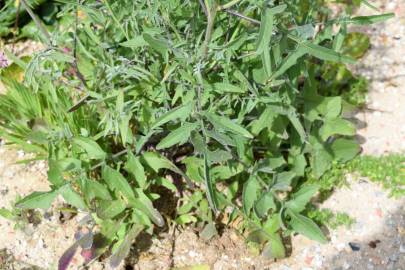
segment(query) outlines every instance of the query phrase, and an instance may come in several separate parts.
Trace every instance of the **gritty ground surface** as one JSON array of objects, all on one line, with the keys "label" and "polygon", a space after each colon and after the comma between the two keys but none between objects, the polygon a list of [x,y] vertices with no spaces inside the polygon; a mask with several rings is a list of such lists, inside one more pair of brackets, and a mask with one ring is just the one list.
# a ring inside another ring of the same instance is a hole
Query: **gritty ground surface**
[{"label": "gritty ground surface", "polygon": [[[368,103],[369,110],[361,112],[357,115],[358,119],[363,121],[367,124],[363,128],[359,130],[359,135],[365,138],[363,149],[365,154],[384,154],[390,152],[404,152],[405,148],[405,33],[405,1],[401,0],[393,1],[380,1],[375,5],[380,7],[386,12],[394,12],[397,17],[384,23],[369,27],[369,26],[361,28],[360,31],[368,33],[370,37],[371,48],[361,61],[355,68],[356,73],[362,74],[370,80]],[[375,12],[367,8],[363,8],[358,12],[362,15],[370,15]]]},{"label": "gritty ground surface", "polygon": [[[172,233],[163,233],[158,238],[150,239],[146,236],[138,240],[127,261],[135,269],[170,269],[170,266],[207,265],[216,270],[235,269],[314,270],[319,269],[386,270],[405,270],[405,198],[395,200],[389,197],[381,187],[362,178],[354,178],[349,175],[348,180],[350,187],[340,188],[320,207],[350,214],[357,221],[350,229],[342,227],[329,232],[330,242],[325,245],[320,245],[301,236],[292,237],[293,252],[289,258],[278,262],[269,261],[253,255],[236,232],[229,230],[207,243],[198,238],[198,234],[190,230],[177,232],[173,238]],[[355,30],[366,31],[370,36],[371,48],[361,62],[353,68],[356,72],[370,78],[370,93],[366,110],[358,113],[355,117],[364,124],[359,125],[359,136],[365,154],[375,155],[405,151],[405,2],[401,0],[372,2],[386,12],[395,12],[397,18],[383,24]],[[28,213],[27,221],[17,223],[0,218],[0,269],[56,269],[58,259],[66,248],[73,243],[73,236],[82,214],[68,218],[60,215],[59,208],[63,206],[63,201],[59,198],[48,212],[39,212],[43,217],[39,223],[34,220],[35,213]],[[24,196],[35,190],[49,190],[46,180],[47,165],[41,161],[27,165],[15,165],[16,161],[26,159],[24,153],[0,145],[0,206],[9,208],[18,196]],[[90,270],[109,269],[103,263],[98,262],[90,266]],[[77,255],[70,269],[79,269],[82,259]],[[374,12],[363,7],[358,13],[362,15],[368,15]],[[21,46],[14,50],[28,51]]]}]

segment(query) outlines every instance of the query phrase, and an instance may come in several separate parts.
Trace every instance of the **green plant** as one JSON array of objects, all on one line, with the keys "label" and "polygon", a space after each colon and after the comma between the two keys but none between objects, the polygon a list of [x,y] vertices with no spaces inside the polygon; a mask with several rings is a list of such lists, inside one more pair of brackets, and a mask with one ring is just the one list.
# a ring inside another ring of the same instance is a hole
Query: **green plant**
[{"label": "green plant", "polygon": [[[18,38],[28,38],[41,40],[41,33],[36,26],[34,21],[32,21],[24,5],[21,5],[21,0],[6,0],[0,2],[0,37],[9,37],[12,35]],[[61,4],[54,1],[44,0],[26,0],[27,3],[32,9],[36,11],[41,22],[47,25],[50,30],[54,29],[54,25],[57,20],[56,15],[60,8]]]},{"label": "green plant", "polygon": [[367,177],[374,182],[381,183],[385,189],[391,190],[390,191],[391,196],[397,197],[397,198],[405,195],[405,156],[400,154],[392,154],[384,156],[377,157],[371,156],[361,156],[348,163],[346,167],[349,172],[353,172],[363,177]]},{"label": "green plant", "polygon": [[[100,254],[111,247],[110,265],[115,266],[128,254],[131,244],[141,231],[151,233],[168,222],[183,225],[191,223],[200,228],[202,236],[208,238],[216,234],[215,223],[221,220],[229,225],[239,221],[239,228],[249,240],[259,243],[265,255],[275,258],[285,257],[282,237],[296,232],[323,243],[328,241],[315,222],[302,214],[309,201],[319,188],[318,184],[305,183],[305,171],[309,169],[315,178],[319,178],[336,162],[346,162],[358,154],[359,147],[352,137],[355,133],[354,125],[342,117],[342,97],[323,97],[316,76],[314,63],[325,62],[353,63],[354,59],[338,52],[344,38],[344,31],[333,32],[335,25],[368,24],[391,18],[392,14],[363,17],[341,17],[323,22],[322,31],[315,31],[318,15],[310,11],[298,11],[293,2],[273,1],[235,0],[225,3],[218,1],[129,1],[64,1],[68,4],[62,12],[66,14],[74,10],[75,14],[47,42],[48,48],[32,58],[29,64],[19,63],[25,70],[24,84],[8,81],[8,93],[0,97],[1,136],[28,151],[37,153],[39,158],[47,158],[49,165],[48,177],[52,190],[48,192],[35,192],[17,203],[20,208],[47,208],[59,193],[67,203],[90,214],[90,232],[78,236],[78,241],[60,258],[60,269],[66,268],[78,247],[92,248],[93,233],[101,233],[107,244],[95,254]],[[298,15],[306,18],[299,25],[294,18]],[[315,6],[318,1],[307,1]]]},{"label": "green plant", "polygon": [[318,184],[319,188],[319,192],[318,199],[321,203],[325,200],[330,197],[330,196],[336,188],[339,188],[345,185],[347,185],[346,180],[346,175],[348,172],[347,163],[343,163],[333,162],[330,168],[319,178],[315,177],[310,170],[307,172],[306,179],[307,183],[312,184]]},{"label": "green plant", "polygon": [[[36,225],[40,223],[41,219],[41,215],[38,211],[30,209],[22,209],[15,206],[15,203],[13,203],[11,209],[11,210],[4,208],[0,208],[0,217],[2,217],[11,221],[15,223],[14,228],[15,229],[23,229],[26,225],[31,223],[32,224]],[[19,195],[16,199],[16,202],[22,199]]]},{"label": "green plant", "polygon": [[[325,62],[323,63],[314,63],[316,78],[319,83],[320,94],[326,96],[341,96],[345,102],[356,107],[364,107],[366,102],[366,95],[368,91],[368,83],[366,79],[360,75],[354,75],[344,64],[338,63]],[[342,25],[339,42],[341,44],[334,48],[339,52],[357,59],[361,58],[367,51],[369,47],[369,38],[366,34],[358,32],[347,32],[346,26]],[[307,14],[310,13],[318,19],[318,25],[322,26],[323,23],[328,21],[332,13],[328,7],[329,1],[320,0],[316,1],[293,1],[297,12],[295,14],[298,25],[306,25]],[[373,9],[378,10],[365,1],[334,1],[334,4],[345,8],[342,17],[347,13],[349,17],[359,5],[363,2]],[[344,106],[350,108],[353,106]],[[320,8],[313,8],[314,6]]]},{"label": "green plant", "polygon": [[355,220],[346,213],[342,212],[333,212],[332,210],[328,209],[311,209],[308,213],[308,217],[320,224],[322,224],[330,228],[335,229],[341,226],[345,226],[346,228],[350,228],[355,222]]},{"label": "green plant", "polygon": [[[321,89],[323,89],[322,94],[326,96],[341,96],[345,102],[356,107],[364,107],[366,103],[366,97],[368,90],[368,81],[363,77],[359,75],[353,75],[351,71],[344,65],[337,63],[324,63],[318,67],[317,74]],[[340,52],[357,59],[362,57],[368,49],[369,45],[369,39],[367,35],[362,33],[353,32],[348,33],[342,45]]]}]

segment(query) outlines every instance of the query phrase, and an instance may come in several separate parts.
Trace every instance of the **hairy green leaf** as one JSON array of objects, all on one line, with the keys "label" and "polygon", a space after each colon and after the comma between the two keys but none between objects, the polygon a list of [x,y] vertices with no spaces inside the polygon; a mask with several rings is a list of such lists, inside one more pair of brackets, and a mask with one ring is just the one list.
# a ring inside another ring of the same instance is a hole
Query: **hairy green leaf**
[{"label": "hairy green leaf", "polygon": [[205,150],[206,152],[204,155],[204,177],[206,190],[207,194],[207,198],[211,208],[214,212],[218,212],[217,203],[217,198],[216,194],[215,185],[211,177],[210,171],[207,154],[207,150]]},{"label": "hairy green leaf", "polygon": [[51,204],[58,194],[58,192],[56,191],[51,191],[47,192],[34,192],[24,198],[16,203],[16,207],[26,209],[31,209],[40,208],[46,210],[50,208]]},{"label": "hairy green leaf", "polygon": [[257,43],[256,53],[259,55],[263,53],[265,50],[269,50],[269,45],[270,43],[273,30],[273,15],[274,17],[272,10],[266,7],[265,7],[263,11],[262,10],[260,29],[259,35]]},{"label": "hairy green leaf", "polygon": [[324,123],[324,124],[320,130],[320,134],[323,140],[325,140],[331,136],[337,134],[342,135],[351,136],[355,135],[356,130],[353,124],[347,120],[339,118],[334,118],[332,119],[326,119]]},{"label": "hairy green leaf", "polygon": [[243,136],[249,138],[253,138],[253,134],[252,136],[247,130],[230,119],[224,116],[220,116],[215,114],[206,112],[204,115],[208,118],[208,119],[215,127],[219,129],[223,129]]},{"label": "hairy green leaf", "polygon": [[310,219],[304,216],[289,210],[290,211],[286,211],[291,218],[290,224],[293,230],[297,232],[302,234],[312,240],[318,241],[319,242],[323,244],[327,243],[327,240],[323,233],[317,225]]},{"label": "hairy green leaf", "polygon": [[82,209],[82,210],[87,209],[87,207],[80,194],[79,194],[72,188],[70,184],[62,186],[59,190],[58,190],[66,202],[67,203],[77,208]]},{"label": "hairy green leaf", "polygon": [[319,187],[318,185],[306,185],[301,188],[295,193],[293,194],[292,199],[288,201],[285,205],[286,207],[290,209],[296,213],[299,213],[303,211],[310,200],[315,194],[318,191]]},{"label": "hairy green leaf", "polygon": [[103,200],[98,202],[98,205],[96,211],[98,216],[102,219],[110,219],[115,217],[120,214],[125,210],[126,206],[124,202],[120,200],[112,200],[114,201],[107,200]]},{"label": "hairy green leaf", "polygon": [[376,23],[382,22],[395,17],[395,14],[393,13],[388,13],[384,14],[368,16],[361,16],[353,17],[347,20],[345,20],[345,22],[354,24],[359,25],[368,25]]},{"label": "hairy green leaf", "polygon": [[154,129],[161,126],[170,121],[180,118],[184,119],[188,117],[188,115],[191,113],[192,107],[191,103],[186,105],[175,108],[163,115],[158,119],[156,121],[152,126],[151,128]]},{"label": "hairy green leaf", "polygon": [[168,148],[176,144],[182,145],[183,144],[188,140],[192,131],[197,128],[197,125],[193,123],[184,123],[182,126],[171,132],[164,138],[160,141],[156,148],[159,150],[161,149]]},{"label": "hairy green leaf", "polygon": [[131,247],[137,236],[141,233],[144,228],[140,225],[133,225],[133,226],[126,235],[124,240],[123,241],[114,253],[111,255],[110,260],[110,266],[113,268],[118,267],[121,262],[122,261],[126,258],[129,253]]},{"label": "hairy green leaf", "polygon": [[356,63],[354,59],[348,56],[343,55],[336,52],[331,49],[308,42],[306,42],[301,44],[305,49],[306,52],[311,55],[319,59],[327,61],[339,62],[352,64]]},{"label": "hairy green leaf", "polygon": [[106,154],[102,148],[93,140],[89,138],[81,137],[77,137],[73,139],[73,142],[84,150],[85,150],[88,155],[90,159],[102,159],[106,158]]},{"label": "hairy green leaf", "polygon": [[260,186],[256,177],[251,175],[244,185],[243,187],[242,196],[243,210],[246,215],[250,215],[249,214],[254,204],[258,197],[258,192],[260,188]]},{"label": "hairy green leaf", "polygon": [[103,170],[102,171],[102,176],[105,181],[110,188],[112,190],[123,195],[124,196],[128,199],[131,199],[135,197],[134,191],[133,190],[127,181],[121,173],[112,168],[108,166],[104,166]]},{"label": "hairy green leaf", "polygon": [[273,234],[268,242],[264,248],[262,252],[262,255],[268,258],[276,259],[280,259],[285,257],[286,255],[285,249],[281,237],[277,234]]},{"label": "hairy green leaf", "polygon": [[125,170],[131,173],[135,178],[140,188],[145,188],[147,183],[146,181],[147,181],[144,168],[141,163],[139,157],[135,157],[132,153],[133,152],[128,152],[127,158],[127,162],[125,164]]}]

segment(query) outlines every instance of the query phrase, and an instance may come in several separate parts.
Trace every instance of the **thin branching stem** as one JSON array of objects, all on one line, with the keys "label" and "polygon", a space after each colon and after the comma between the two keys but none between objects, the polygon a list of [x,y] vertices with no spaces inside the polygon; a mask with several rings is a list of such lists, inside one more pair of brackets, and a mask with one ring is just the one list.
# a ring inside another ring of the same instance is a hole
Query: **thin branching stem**
[{"label": "thin branching stem", "polygon": [[18,31],[19,20],[20,14],[21,3],[18,1],[19,2],[15,2],[17,3],[16,14],[16,18],[14,26],[15,30],[15,33],[19,32]]},{"label": "thin branching stem", "polygon": [[21,2],[28,13],[44,36],[49,46],[52,46],[51,36],[40,20],[29,6],[26,1],[27,0],[21,0]]},{"label": "thin branching stem", "polygon": [[77,0],[77,4],[75,8],[75,19],[74,36],[73,53],[73,57],[75,58],[75,62],[77,58],[77,42],[78,24],[78,11],[79,13],[78,7],[80,3],[80,0]]},{"label": "thin branching stem", "polygon": [[250,22],[257,25],[260,25],[260,21],[257,20],[244,15],[234,10],[225,9],[224,11],[227,12],[227,13],[237,17],[241,18]]},{"label": "thin branching stem", "polygon": [[205,59],[208,53],[208,48],[211,41],[213,28],[214,27],[215,19],[217,11],[216,5],[214,2],[214,6],[210,8],[211,7],[206,6],[207,12],[207,25],[206,29],[204,42],[202,48],[202,59]]},{"label": "thin branching stem", "polygon": [[112,18],[115,22],[128,41],[130,39],[128,34],[127,32],[121,24],[115,15],[109,3],[108,4],[108,0],[104,0],[103,2],[104,2]]},{"label": "thin branching stem", "polygon": [[[127,149],[125,149],[121,151],[116,153],[110,157],[112,158],[110,159],[115,159],[127,153],[128,153],[129,150]],[[104,161],[102,162],[101,162],[93,166],[92,166],[90,170],[94,170],[100,167],[105,164],[105,161]]]},{"label": "thin branching stem", "polygon": [[223,5],[218,6],[217,9],[220,10],[224,10],[228,9],[242,1],[243,0],[233,0]]},{"label": "thin branching stem", "polygon": [[208,18],[208,12],[203,0],[199,0],[200,5],[206,17],[207,16]]}]

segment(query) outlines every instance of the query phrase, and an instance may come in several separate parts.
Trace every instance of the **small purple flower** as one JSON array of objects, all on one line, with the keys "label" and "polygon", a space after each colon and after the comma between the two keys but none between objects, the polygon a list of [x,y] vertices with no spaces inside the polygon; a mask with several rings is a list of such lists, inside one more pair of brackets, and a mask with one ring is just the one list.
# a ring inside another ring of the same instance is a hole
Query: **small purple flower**
[{"label": "small purple flower", "polygon": [[67,47],[64,47],[63,50],[63,52],[67,54],[71,52],[71,49]]},{"label": "small purple flower", "polygon": [[6,57],[4,53],[5,52],[0,52],[0,68],[6,68],[9,64],[9,62]]}]

